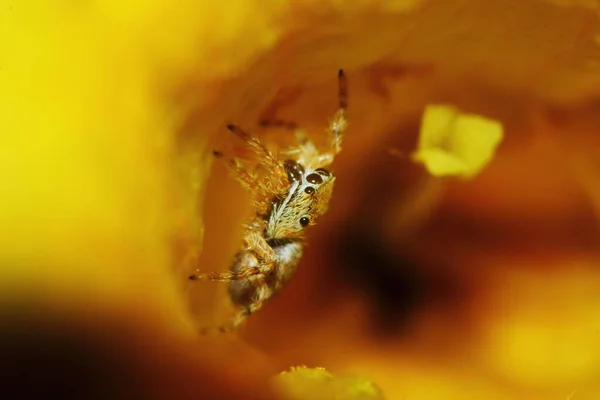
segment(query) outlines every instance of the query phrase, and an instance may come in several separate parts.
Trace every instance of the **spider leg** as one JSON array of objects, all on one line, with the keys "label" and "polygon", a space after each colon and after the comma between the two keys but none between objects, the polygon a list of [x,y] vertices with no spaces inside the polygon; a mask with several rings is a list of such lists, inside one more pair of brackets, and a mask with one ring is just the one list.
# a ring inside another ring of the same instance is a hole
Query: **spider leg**
[{"label": "spider leg", "polygon": [[282,128],[293,132],[300,146],[305,146],[308,144],[312,145],[308,138],[304,129],[303,129],[294,122],[284,120],[280,119],[273,119],[271,120],[262,120],[260,123],[261,126],[265,128],[275,127],[276,128]]},{"label": "spider leg", "polygon": [[334,154],[338,154],[341,150],[342,136],[347,126],[347,108],[348,104],[347,101],[348,95],[347,84],[347,80],[343,70],[341,69],[338,73],[338,109],[330,122],[329,129],[333,136],[331,146]]},{"label": "spider leg", "polygon": [[207,333],[213,330],[224,333],[232,331],[237,327],[251,314],[262,308],[263,302],[270,298],[274,291],[267,281],[267,277],[271,275],[275,269],[276,265],[275,253],[258,231],[250,229],[246,235],[245,243],[247,247],[244,251],[254,255],[251,259],[255,260],[250,266],[247,264],[239,264],[230,271],[222,273],[213,273],[215,272],[189,276],[193,280],[206,280],[226,282],[237,281],[248,281],[254,286],[257,296],[254,301],[247,305],[225,324],[219,327],[207,328],[203,329],[202,333]]},{"label": "spider leg", "polygon": [[249,316],[253,314],[259,310],[263,307],[264,301],[260,300],[262,301],[257,301],[244,308],[240,309],[237,313],[224,324],[220,326],[204,328],[200,331],[203,336],[212,332],[218,333],[229,333],[237,329]]},{"label": "spider leg", "polygon": [[347,84],[347,80],[343,70],[339,70],[338,75],[338,108],[330,121],[328,129],[331,135],[330,150],[326,152],[318,154],[315,158],[312,164],[315,168],[325,167],[331,164],[336,156],[341,150],[343,135],[348,125],[347,118],[347,101],[348,95]]},{"label": "spider leg", "polygon": [[258,157],[258,163],[266,167],[270,171],[274,171],[281,168],[280,163],[258,138],[250,135],[246,132],[237,126],[232,124],[230,124],[226,127],[233,133],[245,142],[247,146],[255,152]]},{"label": "spider leg", "polygon": [[291,155],[297,155],[297,161],[301,164],[315,168],[324,167],[330,165],[335,157],[341,150],[342,138],[347,126],[347,117],[348,95],[347,80],[343,70],[341,68],[338,73],[338,108],[330,121],[328,130],[332,136],[330,144],[330,150],[321,154],[315,146],[307,137],[305,131],[293,122],[279,119],[265,120],[261,121],[260,125],[264,127],[279,127],[293,131],[298,141],[299,145],[299,149],[294,149],[285,153]]},{"label": "spider leg", "polygon": [[272,266],[265,264],[264,266],[254,267],[250,267],[239,271],[217,272],[209,272],[207,273],[190,275],[189,278],[191,280],[200,280],[213,281],[226,282],[249,279],[251,277],[259,275],[263,275],[267,274],[272,270]]},{"label": "spider leg", "polygon": [[227,323],[223,325],[218,328],[219,332],[223,333],[227,333],[232,331],[239,327],[250,315],[255,313],[263,307],[264,301],[260,300],[262,301],[257,301],[251,304],[234,315]]},{"label": "spider leg", "polygon": [[275,257],[275,253],[273,249],[262,236],[260,230],[261,225],[250,225],[246,231],[244,240],[246,247],[244,251],[253,254],[256,258],[254,262],[250,265],[243,265],[237,270],[225,272],[211,272],[200,274],[194,274],[189,276],[189,280],[201,280],[227,282],[247,279],[259,275],[265,276],[274,271],[276,261]]},{"label": "spider leg", "polygon": [[247,191],[253,193],[258,184],[258,182],[253,174],[246,170],[238,158],[225,156],[222,152],[215,150],[213,154],[215,158],[220,159],[224,161],[227,168]]},{"label": "spider leg", "polygon": [[253,225],[246,233],[244,241],[246,245],[248,250],[253,251],[264,264],[273,264],[275,261],[275,253],[273,249],[267,242],[262,235],[262,233]]},{"label": "spider leg", "polygon": [[206,334],[215,331],[219,333],[227,333],[233,331],[240,325],[252,314],[262,308],[264,302],[272,296],[273,290],[267,282],[266,277],[274,270],[275,262],[267,264],[263,264],[257,268],[256,267],[246,268],[235,272],[219,273],[211,273],[200,275],[194,275],[189,278],[192,279],[207,278],[211,280],[229,281],[234,280],[246,280],[255,286],[255,290],[260,293],[257,299],[240,310],[224,324],[216,327],[209,327],[201,329],[201,334]]},{"label": "spider leg", "polygon": [[277,119],[271,120],[264,120],[259,123],[263,127],[277,127],[292,131],[295,136],[299,146],[294,148],[280,153],[293,157],[301,164],[308,165],[309,161],[319,157],[319,152],[313,142],[309,140],[306,131],[293,122]]}]

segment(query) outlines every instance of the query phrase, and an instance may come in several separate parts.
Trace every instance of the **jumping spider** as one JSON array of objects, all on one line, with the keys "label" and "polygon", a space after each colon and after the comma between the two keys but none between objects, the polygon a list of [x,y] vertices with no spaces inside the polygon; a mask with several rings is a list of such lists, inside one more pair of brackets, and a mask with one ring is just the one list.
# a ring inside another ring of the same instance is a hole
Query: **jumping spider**
[{"label": "jumping spider", "polygon": [[250,315],[262,308],[263,304],[282,288],[293,276],[302,255],[305,228],[316,223],[317,219],[327,211],[335,179],[334,174],[323,168],[331,164],[341,149],[342,134],[347,126],[346,114],[347,104],[347,85],[344,73],[341,69],[338,74],[338,109],[330,122],[329,129],[332,136],[329,151],[321,153],[306,136],[305,132],[294,123],[280,120],[264,121],[260,125],[281,127],[294,131],[299,146],[286,154],[296,154],[295,160],[289,159],[281,161],[267,149],[259,139],[250,135],[235,125],[227,125],[229,130],[244,141],[247,146],[256,155],[258,164],[266,170],[261,179],[254,173],[244,169],[241,158],[227,157],[217,150],[213,154],[218,158],[223,159],[234,176],[251,195],[256,214],[245,227],[242,248],[238,251],[228,272],[220,273],[213,272],[190,276],[189,279],[229,282],[229,295],[239,310],[229,322],[217,329],[222,332],[233,331]]}]

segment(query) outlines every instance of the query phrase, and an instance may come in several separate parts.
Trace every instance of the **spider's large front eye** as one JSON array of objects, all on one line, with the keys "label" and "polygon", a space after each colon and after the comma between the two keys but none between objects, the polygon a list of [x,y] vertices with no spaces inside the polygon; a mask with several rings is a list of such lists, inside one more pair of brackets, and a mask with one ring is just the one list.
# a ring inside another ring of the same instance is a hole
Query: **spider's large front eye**
[{"label": "spider's large front eye", "polygon": [[310,220],[309,218],[305,216],[306,217],[301,217],[299,221],[302,227],[306,227],[310,222]]},{"label": "spider's large front eye", "polygon": [[320,174],[316,173],[311,173],[306,177],[306,181],[309,183],[314,184],[321,184],[323,181],[323,179]]}]

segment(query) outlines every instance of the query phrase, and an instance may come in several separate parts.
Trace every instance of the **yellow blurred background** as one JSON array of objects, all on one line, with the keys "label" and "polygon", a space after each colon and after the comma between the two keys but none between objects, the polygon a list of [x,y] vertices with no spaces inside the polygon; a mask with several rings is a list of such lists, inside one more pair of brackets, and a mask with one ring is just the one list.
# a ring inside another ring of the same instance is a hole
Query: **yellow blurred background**
[{"label": "yellow blurred background", "polygon": [[[276,398],[266,379],[293,365],[323,366],[334,373],[355,372],[379,384],[388,399],[600,399],[600,215],[600,101],[600,4],[596,1],[501,0],[496,2],[423,0],[170,2],[64,1],[4,0],[0,5],[0,183],[0,235],[2,367],[6,390],[58,393],[75,398]],[[275,148],[286,140],[284,132],[259,130],[258,118],[270,113],[298,122],[320,143],[336,103],[336,72],[344,67],[349,80],[349,128],[342,151],[334,166],[338,182],[329,212],[308,234],[308,245],[296,279],[236,336],[201,339],[196,329],[225,319],[229,309],[223,285],[187,282],[191,271],[225,270],[240,242],[241,224],[250,211],[247,196],[219,163],[212,164],[211,149],[239,146],[222,127],[233,121],[258,135]],[[409,154],[418,143],[419,121],[426,104],[444,102],[502,122],[505,136],[491,163],[472,180],[434,178],[408,158],[390,156],[390,148]]]}]

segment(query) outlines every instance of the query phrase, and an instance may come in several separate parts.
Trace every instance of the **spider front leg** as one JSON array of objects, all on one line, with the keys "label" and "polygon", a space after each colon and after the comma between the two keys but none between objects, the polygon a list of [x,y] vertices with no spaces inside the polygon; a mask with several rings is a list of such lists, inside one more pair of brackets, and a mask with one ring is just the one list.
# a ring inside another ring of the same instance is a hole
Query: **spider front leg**
[{"label": "spider front leg", "polygon": [[331,164],[336,155],[341,151],[341,147],[343,136],[348,124],[347,119],[347,108],[348,104],[347,100],[348,96],[347,84],[347,80],[343,70],[341,68],[338,73],[338,108],[331,120],[329,126],[329,131],[332,135],[330,147],[330,151],[320,154],[320,166],[325,166]]},{"label": "spider front leg", "polygon": [[259,139],[249,134],[237,126],[232,124],[226,126],[233,133],[245,142],[245,143],[257,156],[258,163],[264,166],[269,171],[275,171],[281,168],[281,167],[278,161]]},{"label": "spider front leg", "polygon": [[263,127],[277,127],[292,131],[294,134],[298,143],[298,147],[293,149],[281,152],[281,154],[294,157],[300,164],[305,165],[311,160],[319,156],[319,152],[313,142],[309,140],[305,130],[297,125],[296,123],[279,119],[275,119],[271,120],[264,120],[259,123]]},{"label": "spider front leg", "polygon": [[329,124],[329,131],[331,135],[330,149],[326,152],[320,153],[311,141],[307,137],[305,131],[293,122],[278,119],[261,121],[261,126],[266,127],[279,127],[293,131],[299,143],[299,148],[285,153],[296,155],[299,163],[303,165],[309,165],[315,168],[324,167],[330,165],[337,154],[341,151],[342,139],[348,124],[347,119],[348,93],[346,76],[343,70],[339,70],[338,75],[338,108]]},{"label": "spider front leg", "polygon": [[254,175],[247,171],[243,166],[239,159],[234,157],[229,157],[225,156],[222,152],[216,150],[212,152],[214,157],[224,161],[227,168],[233,174],[236,179],[245,189],[251,193],[253,193],[258,183]]}]

